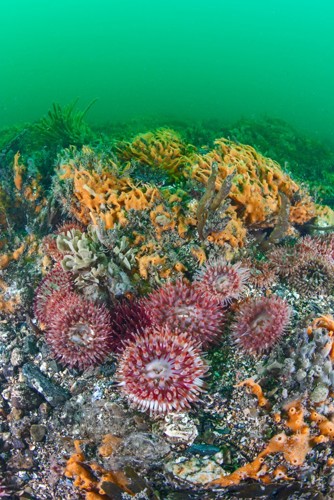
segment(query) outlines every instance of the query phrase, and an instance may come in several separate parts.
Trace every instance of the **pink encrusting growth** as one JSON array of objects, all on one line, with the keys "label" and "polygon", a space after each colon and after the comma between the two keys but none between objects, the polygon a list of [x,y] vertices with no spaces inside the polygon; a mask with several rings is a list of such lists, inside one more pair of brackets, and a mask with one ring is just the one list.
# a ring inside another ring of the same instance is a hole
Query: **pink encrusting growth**
[{"label": "pink encrusting growth", "polygon": [[172,330],[176,329],[181,332],[186,333],[203,347],[206,347],[217,339],[221,331],[222,325],[224,318],[224,310],[219,302],[215,299],[204,294],[194,286],[178,280],[176,283],[166,285],[158,289],[152,293],[145,299],[144,304],[152,318],[153,324],[162,327],[166,326]]},{"label": "pink encrusting growth", "polygon": [[231,301],[240,297],[243,291],[249,275],[249,269],[242,267],[240,262],[233,264],[227,262],[221,258],[208,260],[197,272],[195,275],[195,280],[194,284],[199,291],[217,300],[222,304],[231,302]]},{"label": "pink encrusting growth", "polygon": [[72,368],[85,369],[103,362],[112,349],[114,338],[112,333],[110,313],[105,306],[96,304],[81,297],[73,293],[70,293],[62,297],[62,302],[61,307],[57,307],[54,303],[54,312],[47,326],[46,337],[46,341],[53,353],[54,357],[64,365]]},{"label": "pink encrusting growth", "polygon": [[203,377],[209,369],[201,356],[201,351],[198,345],[186,334],[165,327],[161,328],[148,329],[143,335],[137,335],[129,341],[120,359],[117,376],[122,392],[134,406],[143,411],[148,411],[152,414],[163,414],[173,411],[180,411],[188,409],[192,403],[198,400],[200,394],[203,390]]},{"label": "pink encrusting growth", "polygon": [[289,306],[286,301],[276,296],[251,299],[245,301],[241,306],[238,313],[236,315],[232,330],[235,341],[245,352],[252,354],[259,354],[273,347],[285,331],[290,319],[291,311]]}]

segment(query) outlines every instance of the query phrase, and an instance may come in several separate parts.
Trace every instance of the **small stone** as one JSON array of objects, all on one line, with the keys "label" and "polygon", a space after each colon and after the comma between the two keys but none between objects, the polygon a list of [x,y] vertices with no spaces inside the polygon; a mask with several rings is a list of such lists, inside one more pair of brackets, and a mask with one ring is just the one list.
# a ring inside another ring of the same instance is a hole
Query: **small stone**
[{"label": "small stone", "polygon": [[226,475],[226,473],[217,463],[210,459],[206,458],[198,458],[194,457],[189,460],[182,459],[178,464],[176,461],[167,463],[165,465],[166,470],[171,473],[176,477],[195,484],[207,484],[224,475]]},{"label": "small stone", "polygon": [[9,401],[11,397],[11,391],[9,387],[5,389],[1,394],[3,398],[5,401]]},{"label": "small stone", "polygon": [[32,469],[33,465],[34,465],[32,456],[26,452],[23,454],[19,452],[19,453],[11,457],[8,461],[8,466],[13,469],[19,470],[28,470]]},{"label": "small stone", "polygon": [[30,428],[30,435],[32,440],[36,442],[41,442],[44,438],[46,434],[46,430],[47,430],[45,426],[38,424],[32,424]]},{"label": "small stone", "polygon": [[7,380],[11,379],[14,375],[15,370],[14,366],[10,363],[6,365],[5,365],[2,370],[3,375]]},{"label": "small stone", "polygon": [[12,390],[10,402],[13,408],[21,409],[26,410],[32,410],[38,407],[42,401],[41,396],[37,392],[30,389],[27,385],[22,383],[23,384],[18,384],[14,386]]},{"label": "small stone", "polygon": [[29,335],[25,337],[23,343],[22,350],[25,354],[29,354],[33,355],[38,353],[38,349],[36,339],[33,335]]},{"label": "small stone", "polygon": [[25,363],[22,368],[22,372],[26,379],[26,383],[30,388],[34,389],[45,398],[45,399],[52,407],[56,407],[62,405],[69,399],[70,395],[67,391],[55,383],[50,379],[44,375],[42,373],[39,368],[31,363]]},{"label": "small stone", "polygon": [[42,402],[44,403],[41,403],[38,409],[38,411],[40,415],[45,416],[49,415],[51,411],[51,406],[46,402]]},{"label": "small stone", "polygon": [[329,392],[329,388],[322,384],[318,384],[312,392],[310,396],[311,401],[315,403],[320,403],[326,400],[328,396]]},{"label": "small stone", "polygon": [[26,448],[26,446],[23,440],[13,437],[12,442],[13,448],[18,450],[22,450]]},{"label": "small stone", "polygon": [[23,415],[23,411],[20,409],[13,408],[8,416],[8,420],[13,421],[19,421],[22,417]]},{"label": "small stone", "polygon": [[167,439],[171,443],[184,444],[191,445],[194,441],[198,435],[198,431],[196,426],[187,414],[182,414],[169,413],[165,418],[165,422],[163,426],[163,431]]},{"label": "small stone", "polygon": [[1,441],[8,442],[11,436],[10,432],[4,432],[0,434],[0,438],[3,440]]},{"label": "small stone", "polygon": [[21,349],[17,348],[14,348],[11,354],[10,360],[12,365],[18,367],[22,365],[24,361],[24,354]]}]

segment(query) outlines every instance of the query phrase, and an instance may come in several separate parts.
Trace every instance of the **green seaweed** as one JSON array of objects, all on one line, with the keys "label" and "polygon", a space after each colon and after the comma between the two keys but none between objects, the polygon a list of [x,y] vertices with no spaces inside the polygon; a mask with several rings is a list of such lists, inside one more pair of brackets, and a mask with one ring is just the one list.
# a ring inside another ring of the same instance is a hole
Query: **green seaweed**
[{"label": "green seaweed", "polygon": [[84,120],[89,109],[96,103],[96,98],[88,104],[85,109],[81,111],[75,109],[78,101],[77,99],[68,105],[63,107],[59,104],[53,103],[52,108],[48,111],[47,115],[35,124],[35,129],[39,136],[41,141],[48,145],[65,148],[71,145],[80,147],[93,139],[93,133],[90,128]]}]

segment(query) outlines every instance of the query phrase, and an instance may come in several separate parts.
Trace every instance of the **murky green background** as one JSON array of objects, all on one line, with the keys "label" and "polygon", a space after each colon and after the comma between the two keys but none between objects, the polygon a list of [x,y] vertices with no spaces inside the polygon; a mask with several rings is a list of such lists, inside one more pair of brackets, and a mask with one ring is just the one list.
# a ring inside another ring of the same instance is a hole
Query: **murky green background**
[{"label": "murky green background", "polygon": [[220,118],[225,120],[263,115],[282,118],[301,129],[334,142],[333,120],[334,116],[334,31],[333,26],[334,2],[301,0],[164,0],[56,0],[5,0],[1,3],[0,58],[0,126],[37,119],[46,113],[53,101],[66,104],[78,97],[81,109],[94,98],[99,98],[87,117],[90,123],[129,119],[143,115],[187,119]]}]

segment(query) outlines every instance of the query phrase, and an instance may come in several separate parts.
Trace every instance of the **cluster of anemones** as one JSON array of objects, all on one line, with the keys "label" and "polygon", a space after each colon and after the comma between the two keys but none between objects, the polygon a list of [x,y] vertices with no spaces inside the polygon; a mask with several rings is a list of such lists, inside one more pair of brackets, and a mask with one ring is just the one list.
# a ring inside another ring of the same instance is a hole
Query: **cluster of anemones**
[{"label": "cluster of anemones", "polygon": [[[217,341],[221,333],[228,305],[242,294],[248,272],[238,264],[230,264],[220,259],[208,261],[197,274],[193,283],[179,281],[162,286],[153,292],[141,302],[141,306],[149,317],[151,324],[144,331],[134,335],[129,339],[121,356],[117,375],[122,391],[134,405],[143,411],[147,410],[151,413],[161,413],[189,408],[189,404],[197,400],[203,388],[203,379],[208,369],[203,357],[202,349]],[[133,330],[131,322],[122,320],[126,331]]]},{"label": "cluster of anemones", "polygon": [[286,246],[278,247],[269,254],[269,261],[276,269],[279,276],[298,292],[307,297],[312,295],[331,294],[334,288],[334,238],[314,237],[307,236],[301,239],[293,246]]},{"label": "cluster of anemones", "polygon": [[[153,414],[186,409],[199,398],[204,386],[203,378],[208,370],[202,351],[218,340],[222,332],[227,309],[234,300],[242,297],[250,271],[239,264],[230,264],[221,259],[210,259],[196,274],[193,282],[179,281],[162,286],[141,300],[123,299],[109,311],[106,307],[87,300],[76,292],[73,285],[71,273],[64,272],[59,264],[43,279],[37,290],[35,300],[35,315],[46,330],[45,338],[55,358],[67,367],[83,369],[102,363],[111,351],[117,353],[119,361],[116,377],[123,393],[135,407]],[[245,300],[237,314],[233,331],[236,341],[249,353],[256,354],[272,347],[283,332],[289,319],[289,309],[285,302],[278,298]]]}]

